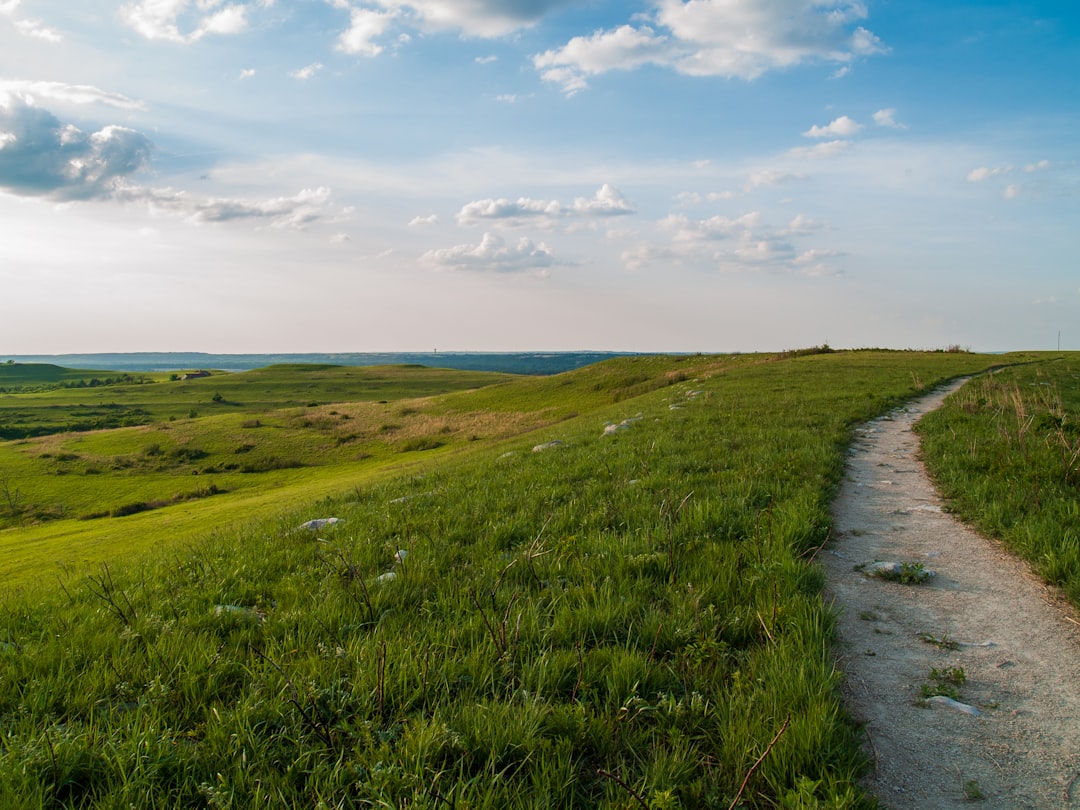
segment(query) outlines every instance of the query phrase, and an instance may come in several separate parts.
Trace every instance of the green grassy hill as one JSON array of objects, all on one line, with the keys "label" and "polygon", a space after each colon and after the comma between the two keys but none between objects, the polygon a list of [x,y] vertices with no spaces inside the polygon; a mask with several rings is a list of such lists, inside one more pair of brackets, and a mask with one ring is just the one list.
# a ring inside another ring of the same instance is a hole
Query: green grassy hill
[{"label": "green grassy hill", "polygon": [[[831,648],[832,619],[813,558],[830,533],[829,509],[855,425],[946,379],[986,369],[1004,358],[963,354],[866,351],[778,356],[624,358],[551,378],[503,378],[486,387],[419,398],[288,404],[253,412],[221,402],[170,422],[164,400],[152,425],[78,435],[59,434],[1,444],[4,466],[31,482],[76,480],[95,496],[52,517],[25,511],[0,536],[0,567],[21,572],[0,616],[0,793],[15,807],[728,807],[871,807],[855,784],[862,766],[855,731],[842,714]],[[66,513],[198,487],[213,481],[219,491],[122,516],[75,520]],[[226,469],[250,457],[299,461],[270,470]],[[45,503],[60,491],[44,486],[22,502]],[[300,528],[310,518],[339,518],[315,531]],[[244,404],[240,387],[222,396]]]}]

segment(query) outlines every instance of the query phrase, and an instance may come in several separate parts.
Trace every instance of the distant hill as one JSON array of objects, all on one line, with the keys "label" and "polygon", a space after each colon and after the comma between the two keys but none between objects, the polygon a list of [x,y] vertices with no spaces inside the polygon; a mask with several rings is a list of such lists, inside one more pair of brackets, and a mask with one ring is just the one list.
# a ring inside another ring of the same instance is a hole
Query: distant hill
[{"label": "distant hill", "polygon": [[72,369],[110,369],[116,371],[166,371],[203,368],[240,371],[280,364],[310,363],[355,366],[413,364],[452,369],[538,375],[549,375],[579,368],[613,357],[632,355],[636,353],[582,351],[578,352],[531,352],[485,353],[481,352],[381,353],[223,354],[172,352],[158,353],[154,352],[0,356],[0,364],[10,359],[18,363],[36,363],[51,364]]},{"label": "distant hill", "polygon": [[21,387],[70,382],[74,383],[91,375],[107,376],[116,372],[104,371],[96,364],[83,367],[78,370],[49,363],[16,361],[14,362],[0,362],[0,388],[7,386]]}]

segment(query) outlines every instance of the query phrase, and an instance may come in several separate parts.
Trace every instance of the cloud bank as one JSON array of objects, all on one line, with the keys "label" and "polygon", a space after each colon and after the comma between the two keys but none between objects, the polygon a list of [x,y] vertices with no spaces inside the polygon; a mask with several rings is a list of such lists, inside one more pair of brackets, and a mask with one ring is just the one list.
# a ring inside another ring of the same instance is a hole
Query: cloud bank
[{"label": "cloud bank", "polygon": [[126,127],[111,125],[89,134],[70,124],[63,124],[54,114],[38,107],[24,96],[13,95],[0,98],[0,187],[21,195],[50,197],[63,200],[83,200],[111,196],[119,181],[137,172],[148,164],[153,148],[152,143],[140,133]]},{"label": "cloud bank", "polygon": [[225,3],[220,0],[140,0],[124,6],[119,10],[120,20],[148,40],[160,40],[179,43],[190,43],[198,41],[208,34],[223,35],[234,35],[248,28],[248,14],[252,8],[272,6],[275,0],[258,0],[246,3],[241,2]]},{"label": "cloud bank", "polygon": [[464,205],[457,215],[458,224],[471,225],[483,222],[497,222],[512,227],[527,225],[531,226],[552,227],[558,222],[569,219],[583,219],[622,216],[635,213],[633,207],[617,189],[608,184],[603,184],[591,198],[576,198],[571,205],[565,206],[556,200],[540,200],[522,197],[514,201],[502,198],[477,200]]},{"label": "cloud bank", "polygon": [[522,237],[513,245],[507,244],[505,240],[496,234],[485,233],[479,245],[459,245],[454,247],[427,251],[420,257],[422,261],[439,269],[464,270],[504,273],[534,272],[544,276],[549,268],[559,264],[551,250],[543,243],[535,243],[527,237]]},{"label": "cloud bank", "polygon": [[827,62],[849,64],[857,58],[888,51],[879,38],[859,23],[869,16],[865,4],[859,0],[656,0],[647,23],[629,24],[571,39],[565,46],[533,56],[533,64],[544,79],[560,84],[565,92],[571,95],[585,88],[589,77],[615,70],[631,70],[648,64],[695,76],[718,76],[751,80],[770,70],[792,67],[807,62]]}]

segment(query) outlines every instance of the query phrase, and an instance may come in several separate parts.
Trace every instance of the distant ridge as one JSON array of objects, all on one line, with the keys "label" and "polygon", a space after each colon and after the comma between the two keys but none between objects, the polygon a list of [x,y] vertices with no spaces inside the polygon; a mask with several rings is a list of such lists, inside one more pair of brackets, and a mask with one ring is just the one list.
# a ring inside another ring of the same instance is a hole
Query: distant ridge
[{"label": "distant ridge", "polygon": [[632,352],[581,352],[516,352],[496,353],[474,352],[437,352],[246,354],[216,354],[193,352],[153,352],[40,355],[0,355],[0,362],[11,360],[20,363],[47,363],[69,368],[106,369],[118,371],[167,371],[202,368],[240,371],[286,363],[323,364],[358,366],[417,364],[431,367],[537,375],[549,375],[580,368],[609,358],[639,354]]}]

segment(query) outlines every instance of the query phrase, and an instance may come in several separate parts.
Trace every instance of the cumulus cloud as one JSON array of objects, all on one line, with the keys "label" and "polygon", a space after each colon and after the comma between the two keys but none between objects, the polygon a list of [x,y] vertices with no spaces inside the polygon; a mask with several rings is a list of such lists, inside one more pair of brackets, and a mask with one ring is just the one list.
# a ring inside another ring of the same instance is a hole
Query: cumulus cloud
[{"label": "cumulus cloud", "polygon": [[146,107],[142,102],[134,100],[120,94],[108,92],[90,85],[75,85],[52,81],[34,81],[10,79],[0,79],[0,104],[10,97],[18,96],[35,101],[45,99],[74,104],[85,104],[98,103],[123,109],[135,109],[142,110]]},{"label": "cumulus cloud", "polygon": [[301,230],[327,217],[331,201],[331,190],[325,187],[306,189],[291,197],[277,197],[259,201],[254,201],[237,198],[202,198],[169,188],[153,188],[134,186],[124,186],[116,190],[113,198],[126,203],[144,204],[154,211],[179,214],[194,223],[223,223],[248,220],[265,223],[273,229]]},{"label": "cumulus cloud", "polygon": [[635,28],[629,24],[610,31],[601,31],[587,37],[575,37],[560,49],[547,51],[533,57],[533,64],[545,80],[560,84],[569,96],[587,87],[586,77],[614,70],[629,70],[648,64],[672,66],[676,60],[680,45],[667,36],[658,34],[649,27]]},{"label": "cumulus cloud", "polygon": [[457,216],[458,224],[469,225],[487,221],[497,221],[508,226],[537,225],[550,227],[560,220],[600,218],[634,214],[634,208],[617,189],[606,183],[590,198],[578,197],[568,207],[556,200],[541,200],[522,197],[514,201],[502,198],[473,201],[462,207]]},{"label": "cumulus cloud", "polygon": [[681,192],[675,195],[676,202],[685,205],[699,204],[705,202],[715,202],[723,200],[729,200],[735,198],[735,192],[729,191],[722,192],[709,192],[704,194],[697,192]]},{"label": "cumulus cloud", "polygon": [[842,153],[850,148],[852,142],[848,140],[832,140],[819,143],[811,147],[797,147],[788,151],[788,155],[793,158],[814,160],[833,157]]},{"label": "cumulus cloud", "polygon": [[427,216],[416,216],[408,223],[409,227],[422,227],[436,224],[440,221],[436,214],[431,214]]},{"label": "cumulus cloud", "polygon": [[833,265],[828,260],[845,255],[839,251],[824,249],[809,249],[796,256],[792,262],[793,267],[799,274],[811,277],[823,277],[841,275],[840,271]]},{"label": "cumulus cloud", "polygon": [[[339,35],[337,48],[343,52],[373,57],[384,52],[384,46],[376,41],[393,27],[414,29],[426,32],[433,31],[458,30],[466,35],[486,38],[502,36],[535,24],[553,9],[568,4],[570,0],[325,0],[329,6],[349,13],[349,27]],[[408,42],[412,38],[403,31],[398,37],[397,42]],[[495,56],[476,59],[482,65],[495,60]]]},{"label": "cumulus cloud", "polygon": [[981,182],[997,176],[1011,172],[1014,168],[1010,165],[994,167],[979,167],[970,171],[966,177],[969,182]]},{"label": "cumulus cloud", "polygon": [[398,14],[393,10],[384,12],[363,8],[350,9],[350,27],[340,35],[336,48],[342,52],[374,57],[385,49],[374,41],[383,35]]},{"label": "cumulus cloud", "polygon": [[765,223],[760,212],[752,211],[737,217],[719,215],[703,219],[695,219],[679,214],[670,215],[657,223],[659,233],[668,235],[667,242],[641,242],[622,253],[621,258],[629,269],[638,269],[658,262],[702,265],[724,271],[764,271],[815,276],[835,275],[837,270],[827,261],[840,253],[818,249],[797,249],[795,241],[823,227],[802,215],[797,216],[786,228],[774,228]]},{"label": "cumulus cloud", "polygon": [[467,35],[482,37],[498,37],[535,24],[551,10],[569,4],[568,0],[377,0],[377,4],[395,12],[406,13],[417,21],[418,26],[427,30],[460,30]]},{"label": "cumulus cloud", "polygon": [[655,0],[647,23],[626,24],[613,29],[573,38],[561,48],[535,55],[532,62],[544,79],[561,84],[565,93],[572,94],[586,88],[588,77],[614,70],[629,70],[648,64],[669,68],[688,75],[754,79],[767,71],[812,62],[832,62],[846,65],[857,58],[888,51],[879,38],[863,26],[856,25],[869,15],[862,0]]},{"label": "cumulus cloud", "polygon": [[874,122],[877,126],[889,128],[902,129],[908,128],[896,120],[896,110],[892,108],[885,108],[875,112],[872,117]]},{"label": "cumulus cloud", "polygon": [[845,138],[854,136],[864,127],[860,124],[846,115],[835,119],[827,125],[823,126],[814,125],[802,135],[805,137],[816,138]]},{"label": "cumulus cloud", "polygon": [[253,7],[273,5],[273,0],[256,0],[252,2],[234,2],[226,4],[219,0],[142,0],[121,7],[119,14],[123,22],[146,39],[186,43],[196,42],[208,34],[223,35],[233,35],[248,29],[248,13]]},{"label": "cumulus cloud", "polygon": [[316,73],[324,68],[324,65],[320,63],[314,63],[290,72],[289,76],[298,80],[305,81],[312,78]]},{"label": "cumulus cloud", "polygon": [[797,172],[789,172],[774,170],[759,170],[752,173],[748,179],[747,190],[758,187],[765,186],[770,186],[787,185],[792,183],[803,182],[809,179],[805,173]]},{"label": "cumulus cloud", "polygon": [[55,115],[37,106],[24,96],[13,95],[0,98],[0,186],[18,194],[69,200],[91,199],[110,196],[120,181],[147,166],[153,149],[151,142],[140,133],[126,127],[111,125],[89,134],[70,124],[64,124]]},{"label": "cumulus cloud", "polygon": [[40,21],[23,18],[19,18],[16,13],[21,0],[6,0],[0,3],[0,16],[9,18],[12,24],[20,34],[52,43],[60,43],[63,39],[62,35],[55,30],[44,26]]},{"label": "cumulus cloud", "polygon": [[479,245],[460,245],[453,247],[428,251],[421,256],[421,260],[440,269],[469,270],[504,273],[519,272],[544,272],[559,263],[544,242],[536,243],[524,236],[511,246],[497,234],[485,233]]}]

